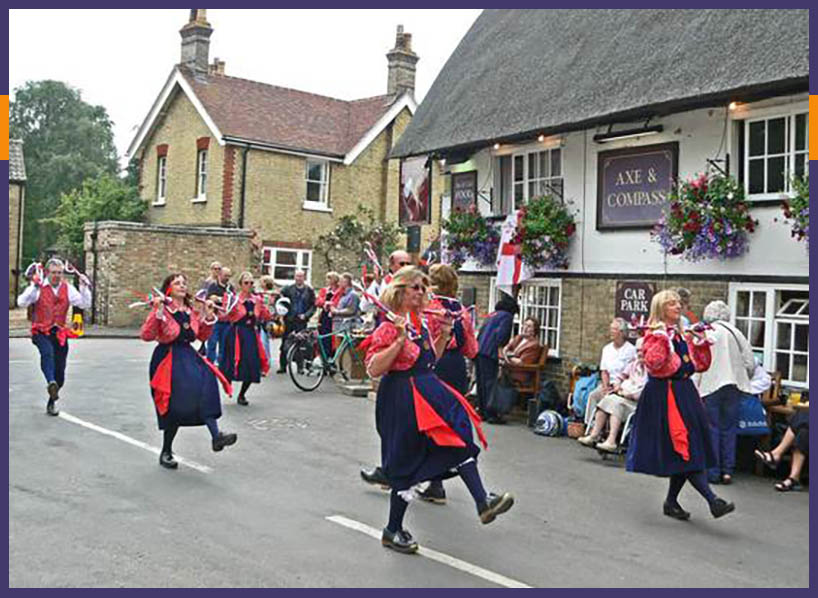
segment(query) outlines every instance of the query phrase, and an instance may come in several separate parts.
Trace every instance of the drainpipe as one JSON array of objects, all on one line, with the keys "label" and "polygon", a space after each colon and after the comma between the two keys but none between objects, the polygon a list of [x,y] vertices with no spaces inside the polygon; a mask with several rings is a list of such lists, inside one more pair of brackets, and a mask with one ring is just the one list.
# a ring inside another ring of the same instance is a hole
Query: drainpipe
[{"label": "drainpipe", "polygon": [[94,220],[94,228],[91,236],[92,244],[91,250],[93,257],[93,279],[92,292],[91,321],[93,324],[97,324],[96,312],[97,308],[97,297],[98,279],[97,281],[98,269],[97,238],[98,224],[96,220]]},{"label": "drainpipe", "polygon": [[19,291],[19,280],[21,264],[22,230],[23,232],[23,211],[25,188],[25,183],[21,183],[20,188],[20,193],[18,199],[18,213],[17,236],[16,259],[14,273],[14,299],[13,297],[14,307],[17,307],[17,295]]},{"label": "drainpipe", "polygon": [[240,208],[239,213],[238,228],[243,229],[245,222],[245,195],[246,181],[247,159],[247,155],[250,148],[248,143],[244,148],[242,156],[242,174],[240,196]]}]

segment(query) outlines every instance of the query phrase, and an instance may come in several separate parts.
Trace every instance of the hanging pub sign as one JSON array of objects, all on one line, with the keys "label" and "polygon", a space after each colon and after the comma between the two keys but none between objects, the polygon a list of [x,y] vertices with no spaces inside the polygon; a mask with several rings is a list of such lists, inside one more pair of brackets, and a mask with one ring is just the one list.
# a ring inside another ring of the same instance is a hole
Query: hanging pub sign
[{"label": "hanging pub sign", "polygon": [[659,144],[599,152],[598,158],[597,213],[596,230],[604,230],[653,227],[657,223],[668,200],[669,193],[675,183],[678,172],[678,142]]},{"label": "hanging pub sign", "polygon": [[[615,299],[615,317],[621,317],[630,325],[633,320],[639,321],[642,317],[646,323],[650,314],[650,305],[656,290],[656,284],[638,281],[618,281],[616,286]],[[636,337],[636,331],[631,329],[631,338]]]},{"label": "hanging pub sign", "polygon": [[461,212],[468,211],[472,206],[476,206],[477,190],[477,170],[455,173],[452,174],[452,212]]},{"label": "hanging pub sign", "polygon": [[431,161],[425,156],[402,159],[400,165],[399,212],[399,226],[405,226],[431,224]]}]

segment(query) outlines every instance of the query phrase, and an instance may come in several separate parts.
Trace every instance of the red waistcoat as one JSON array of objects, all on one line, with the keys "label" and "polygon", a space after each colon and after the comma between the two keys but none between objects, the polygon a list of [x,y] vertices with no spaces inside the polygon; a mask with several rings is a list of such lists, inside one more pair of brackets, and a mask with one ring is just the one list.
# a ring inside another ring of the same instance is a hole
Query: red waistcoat
[{"label": "red waistcoat", "polygon": [[65,323],[69,306],[68,285],[62,281],[55,296],[48,284],[41,285],[39,297],[34,306],[32,325],[32,329],[36,328],[47,333],[55,325],[62,327]]}]

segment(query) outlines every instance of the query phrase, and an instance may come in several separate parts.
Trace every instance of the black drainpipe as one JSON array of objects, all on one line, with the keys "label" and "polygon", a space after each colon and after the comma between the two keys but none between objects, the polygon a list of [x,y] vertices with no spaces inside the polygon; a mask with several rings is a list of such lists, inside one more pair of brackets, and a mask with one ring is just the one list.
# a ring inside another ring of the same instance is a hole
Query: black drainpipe
[{"label": "black drainpipe", "polygon": [[92,292],[91,321],[93,324],[97,324],[96,311],[97,313],[97,294],[98,282],[97,278],[98,272],[97,236],[97,222],[95,219],[93,231],[91,237],[92,243],[91,250],[93,257],[93,279]]},{"label": "black drainpipe", "polygon": [[242,175],[240,197],[240,208],[238,224],[238,228],[242,229],[244,228],[245,214],[245,193],[246,181],[247,159],[247,155],[250,148],[248,143],[244,148],[242,158]]},{"label": "black drainpipe", "polygon": [[22,230],[23,232],[23,208],[25,189],[25,183],[20,183],[20,193],[18,199],[18,214],[17,237],[16,257],[14,273],[14,306],[17,307],[17,295],[19,291],[19,280],[21,264]]}]

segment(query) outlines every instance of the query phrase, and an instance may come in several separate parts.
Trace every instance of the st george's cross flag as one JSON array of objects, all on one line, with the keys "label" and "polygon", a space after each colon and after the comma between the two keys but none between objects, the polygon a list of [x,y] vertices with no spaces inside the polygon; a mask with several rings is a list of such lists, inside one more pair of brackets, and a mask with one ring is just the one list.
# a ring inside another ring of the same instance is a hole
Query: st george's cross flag
[{"label": "st george's cross flag", "polygon": [[513,297],[512,286],[522,282],[533,277],[533,271],[523,262],[521,254],[521,245],[511,243],[515,236],[519,217],[519,209],[508,215],[501,227],[501,236],[497,259],[497,276],[496,287]]}]

